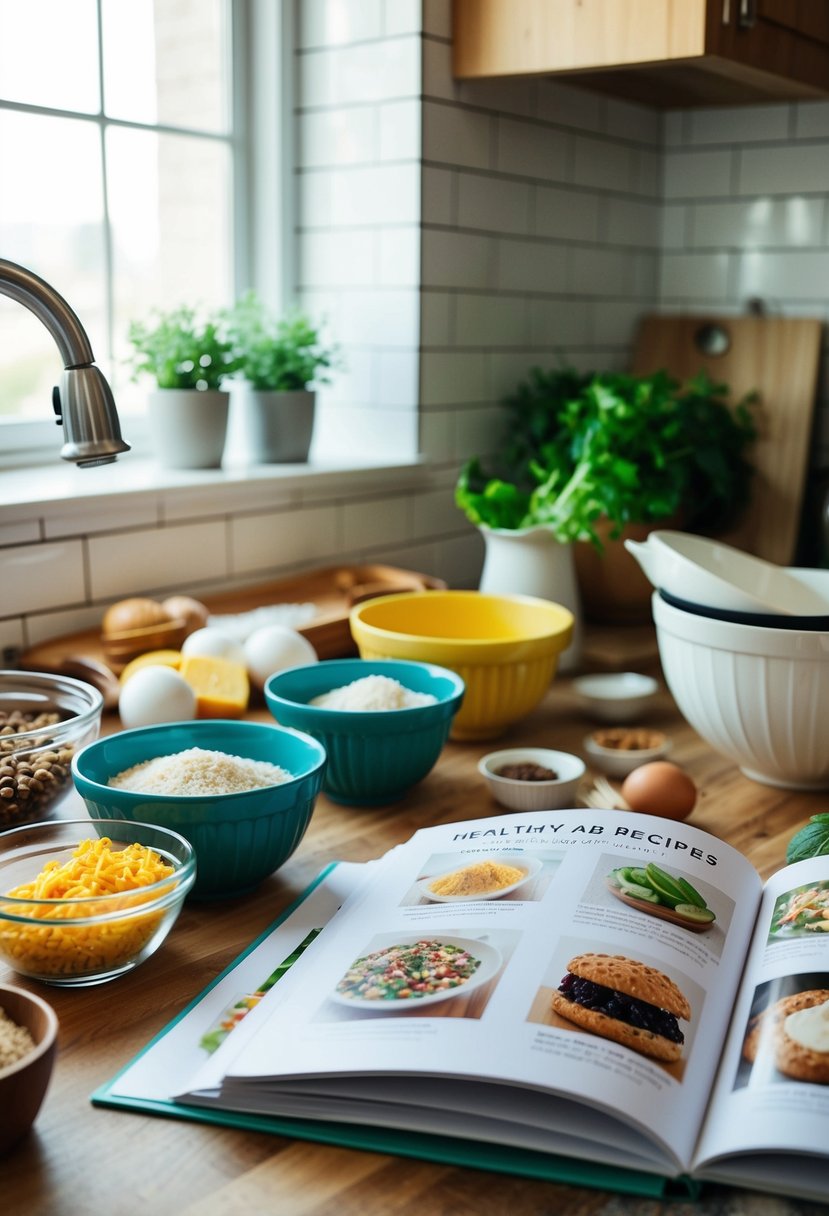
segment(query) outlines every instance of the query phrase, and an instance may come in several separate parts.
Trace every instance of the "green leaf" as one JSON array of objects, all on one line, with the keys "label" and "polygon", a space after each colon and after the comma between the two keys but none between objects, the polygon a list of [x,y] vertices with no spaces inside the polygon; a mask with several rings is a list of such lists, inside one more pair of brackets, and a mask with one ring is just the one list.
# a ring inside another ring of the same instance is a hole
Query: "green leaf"
[{"label": "green leaf", "polygon": [[808,823],[793,836],[788,845],[786,855],[787,864],[808,858],[825,855],[829,855],[829,813],[819,813],[811,817]]}]

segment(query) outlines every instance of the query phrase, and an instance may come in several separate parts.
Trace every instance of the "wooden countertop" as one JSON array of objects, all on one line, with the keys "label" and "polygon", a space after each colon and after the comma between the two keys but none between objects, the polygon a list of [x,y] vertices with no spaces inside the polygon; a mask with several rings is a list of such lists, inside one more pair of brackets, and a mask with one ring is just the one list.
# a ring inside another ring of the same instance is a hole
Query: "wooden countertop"
[{"label": "wooden countertop", "polygon": [[[539,745],[577,752],[591,724],[580,714],[566,678],[558,676],[541,708],[492,745],[448,743],[434,771],[400,803],[380,809],[342,808],[320,797],[308,832],[294,856],[254,894],[237,900],[185,906],[165,946],[135,972],[103,986],[64,991],[27,981],[0,966],[0,979],[40,993],[51,1003],[60,1020],[59,1052],[52,1084],[32,1133],[0,1162],[2,1211],[17,1216],[129,1216],[145,1208],[156,1216],[233,1216],[237,1213],[285,1213],[294,1216],[387,1216],[435,1216],[439,1213],[526,1216],[550,1212],[597,1216],[691,1216],[757,1211],[758,1196],[714,1187],[701,1204],[664,1204],[480,1171],[327,1146],[269,1135],[92,1107],[88,1095],[120,1069],[253,940],[331,859],[366,860],[378,856],[422,826],[499,812],[475,768],[481,755],[499,745]],[[783,863],[786,844],[795,829],[826,805],[822,795],[788,792],[750,782],[728,761],[714,754],[680,718],[666,690],[645,724],[667,730],[674,741],[673,757],[694,777],[702,794],[691,821],[739,847],[766,877]],[[817,1206],[775,1200],[775,1214],[817,1212]],[[61,807],[62,818],[86,813],[75,795]],[[103,730],[118,729],[117,719],[109,715]],[[250,716],[271,720],[262,708]]]}]

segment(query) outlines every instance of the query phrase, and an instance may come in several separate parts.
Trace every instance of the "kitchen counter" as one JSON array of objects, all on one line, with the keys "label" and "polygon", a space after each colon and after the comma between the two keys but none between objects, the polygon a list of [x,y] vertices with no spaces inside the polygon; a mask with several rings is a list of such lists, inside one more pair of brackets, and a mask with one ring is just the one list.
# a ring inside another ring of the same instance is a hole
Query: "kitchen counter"
[{"label": "kitchen counter", "polygon": [[[551,1212],[585,1216],[735,1216],[761,1210],[769,1216],[816,1213],[826,1208],[711,1187],[702,1202],[664,1204],[584,1189],[201,1124],[94,1108],[89,1093],[109,1079],[260,934],[332,858],[360,861],[375,858],[422,826],[499,813],[475,767],[480,756],[498,745],[540,745],[578,752],[590,725],[577,708],[568,678],[557,678],[541,707],[495,743],[447,744],[435,770],[399,804],[377,809],[342,808],[320,796],[309,831],[293,857],[251,896],[209,904],[186,905],[165,945],[136,971],[110,984],[78,990],[52,989],[18,977],[0,966],[0,982],[12,982],[45,996],[60,1018],[59,1052],[52,1084],[32,1133],[0,1163],[3,1211],[16,1216],[86,1216],[90,1211],[127,1216],[145,1208],[157,1216],[207,1216],[236,1213],[288,1213],[292,1216],[387,1216],[430,1216],[437,1213],[526,1216]],[[743,850],[765,878],[782,864],[789,836],[812,814],[826,808],[823,795],[782,791],[746,780],[730,762],[714,754],[682,720],[664,689],[646,724],[669,731],[674,743],[673,758],[691,773],[702,792],[691,821]],[[60,810],[64,818],[86,813],[75,795]],[[109,716],[104,731],[117,729],[117,720]],[[271,720],[261,707],[250,716]]]}]

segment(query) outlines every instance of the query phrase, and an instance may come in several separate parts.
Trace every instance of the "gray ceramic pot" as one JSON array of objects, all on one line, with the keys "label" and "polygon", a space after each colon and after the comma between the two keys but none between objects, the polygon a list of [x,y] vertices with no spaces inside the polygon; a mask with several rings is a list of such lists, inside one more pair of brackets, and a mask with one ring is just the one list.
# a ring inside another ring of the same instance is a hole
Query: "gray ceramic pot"
[{"label": "gray ceramic pot", "polygon": [[148,395],[148,420],[152,448],[156,459],[162,467],[180,469],[218,468],[221,464],[227,430],[230,394],[222,390],[173,389],[156,389]]}]

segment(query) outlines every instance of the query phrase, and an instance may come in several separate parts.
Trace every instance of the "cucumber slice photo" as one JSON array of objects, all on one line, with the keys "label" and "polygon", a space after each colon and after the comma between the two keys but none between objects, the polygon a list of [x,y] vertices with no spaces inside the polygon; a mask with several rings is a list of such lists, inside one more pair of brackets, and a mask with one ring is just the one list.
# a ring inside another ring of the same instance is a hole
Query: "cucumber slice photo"
[{"label": "cucumber slice photo", "polygon": [[708,908],[700,908],[698,905],[690,903],[680,903],[673,908],[674,912],[685,919],[697,923],[712,923],[716,918],[714,913]]}]

